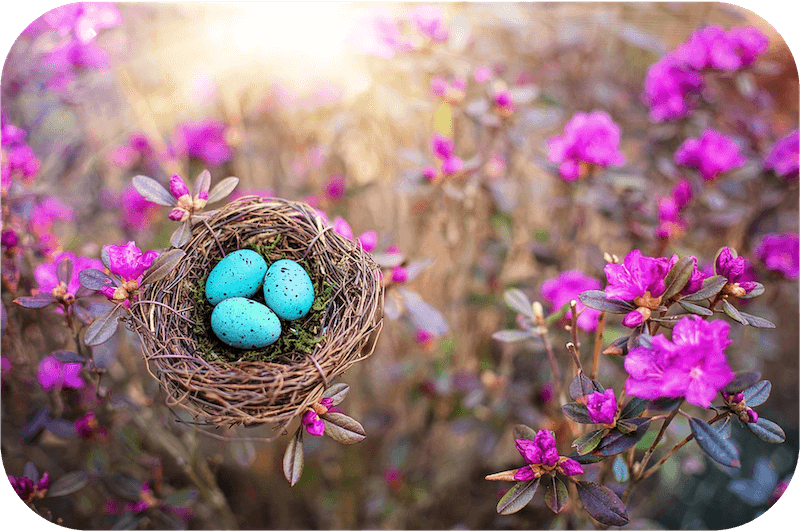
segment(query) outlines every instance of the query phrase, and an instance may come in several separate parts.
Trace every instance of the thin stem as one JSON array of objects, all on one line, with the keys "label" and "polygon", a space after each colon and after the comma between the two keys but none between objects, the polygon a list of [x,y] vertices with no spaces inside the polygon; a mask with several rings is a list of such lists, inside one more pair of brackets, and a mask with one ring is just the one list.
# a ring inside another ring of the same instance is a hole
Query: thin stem
[{"label": "thin stem", "polygon": [[562,404],[566,403],[566,397],[564,392],[561,373],[555,357],[554,350],[545,329],[540,335],[546,350],[553,374],[559,399]]},{"label": "thin stem", "polygon": [[590,377],[593,381],[596,377],[599,363],[599,357],[601,350],[606,314],[603,310],[600,315],[596,331],[595,342],[593,351],[592,366]]},{"label": "thin stem", "polygon": [[[640,464],[640,471],[644,469],[656,447],[660,442],[667,428],[677,414],[683,401],[681,401],[671,413],[667,417],[662,425],[658,434],[649,448],[646,452]],[[642,475],[638,475],[639,478]]]}]

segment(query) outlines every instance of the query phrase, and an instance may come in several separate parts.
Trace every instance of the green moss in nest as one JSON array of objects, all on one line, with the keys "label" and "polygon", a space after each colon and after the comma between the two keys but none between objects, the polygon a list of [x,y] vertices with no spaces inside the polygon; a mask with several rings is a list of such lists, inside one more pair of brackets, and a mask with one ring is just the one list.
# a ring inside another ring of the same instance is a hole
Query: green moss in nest
[{"label": "green moss in nest", "polygon": [[[193,283],[188,283],[187,288],[194,302],[194,317],[195,325],[192,331],[197,339],[198,354],[207,361],[223,360],[229,362],[245,360],[250,361],[272,361],[279,356],[288,360],[293,359],[298,355],[307,355],[312,353],[318,343],[325,338],[320,329],[323,315],[333,294],[333,286],[324,279],[311,279],[314,287],[315,298],[310,311],[304,318],[291,321],[281,320],[281,335],[275,343],[260,349],[246,350],[234,348],[221,342],[212,331],[210,320],[214,306],[205,298],[205,285],[208,273]],[[282,258],[292,258],[276,252],[280,239],[276,239],[266,244],[259,244],[247,247],[262,255],[269,265]],[[251,299],[264,305],[263,291],[259,290]],[[296,261],[308,272],[314,271],[307,260]]]}]

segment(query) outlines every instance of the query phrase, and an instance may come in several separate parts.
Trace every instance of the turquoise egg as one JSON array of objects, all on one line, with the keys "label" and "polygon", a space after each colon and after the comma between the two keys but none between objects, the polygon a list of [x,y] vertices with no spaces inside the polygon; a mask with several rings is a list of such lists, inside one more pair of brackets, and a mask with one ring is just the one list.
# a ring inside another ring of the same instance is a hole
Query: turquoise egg
[{"label": "turquoise egg", "polygon": [[205,290],[207,298],[214,306],[223,300],[232,297],[250,297],[257,293],[260,288],[267,269],[266,262],[263,257],[253,250],[244,249],[230,253],[216,264],[209,274],[206,283]]},{"label": "turquoise egg", "polygon": [[277,261],[270,266],[263,281],[263,289],[266,305],[281,318],[285,320],[294,320],[304,317],[310,310],[314,300],[314,287],[308,274],[297,262],[287,259]]},{"label": "turquoise egg", "polygon": [[232,297],[224,300],[214,307],[211,317],[211,327],[215,335],[224,343],[233,347],[245,349],[258,349],[274,343],[279,337],[281,333],[281,326],[278,317],[269,308],[262,304],[243,297]]}]

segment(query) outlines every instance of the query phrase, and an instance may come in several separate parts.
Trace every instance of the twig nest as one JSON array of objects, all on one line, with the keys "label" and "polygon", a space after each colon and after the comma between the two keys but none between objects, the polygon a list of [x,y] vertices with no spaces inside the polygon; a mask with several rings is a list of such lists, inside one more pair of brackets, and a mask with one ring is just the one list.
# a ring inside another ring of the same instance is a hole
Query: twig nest
[{"label": "twig nest", "polygon": [[[371,355],[382,327],[383,293],[379,267],[359,244],[336,233],[324,224],[314,209],[307,204],[278,199],[264,199],[248,196],[229,203],[210,218],[197,221],[193,226],[190,240],[181,248],[187,253],[166,277],[144,288],[141,299],[132,306],[131,326],[139,335],[148,369],[161,383],[167,395],[167,405],[181,405],[203,422],[215,426],[275,423],[279,429],[320,399],[323,391],[334,379],[357,362]],[[198,304],[197,289],[215,265],[225,256],[246,248],[268,249],[266,260],[269,265],[281,259],[290,259],[304,264],[311,280],[329,288],[330,297],[322,310],[318,335],[308,353],[290,349],[273,354],[269,360],[247,360],[245,350],[239,360],[209,359],[208,347],[210,339],[197,334]]]}]

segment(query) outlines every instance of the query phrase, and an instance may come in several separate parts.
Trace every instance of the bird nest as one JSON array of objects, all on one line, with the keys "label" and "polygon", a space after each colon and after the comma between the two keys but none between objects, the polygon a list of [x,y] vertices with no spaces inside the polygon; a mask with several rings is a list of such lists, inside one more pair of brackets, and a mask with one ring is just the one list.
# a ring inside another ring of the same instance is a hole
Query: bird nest
[{"label": "bird nest", "polygon": [[[263,199],[250,196],[229,203],[210,218],[194,224],[190,241],[182,247],[186,254],[166,277],[143,288],[139,304],[133,304],[131,326],[138,333],[149,371],[163,385],[169,406],[179,405],[193,414],[201,424],[224,426],[274,423],[280,429],[316,402],[333,379],[372,354],[382,326],[383,290],[379,267],[359,244],[332,231],[307,204],[278,199]],[[268,263],[281,258],[289,258],[304,264],[314,284],[328,289],[324,308],[320,309],[314,344],[305,353],[294,349],[271,354],[269,358],[248,360],[245,351],[238,360],[209,357],[208,346],[218,342],[211,332],[198,334],[198,320],[203,320],[201,305],[208,302],[197,298],[197,290],[215,264],[228,253],[245,248],[262,250]]]}]

